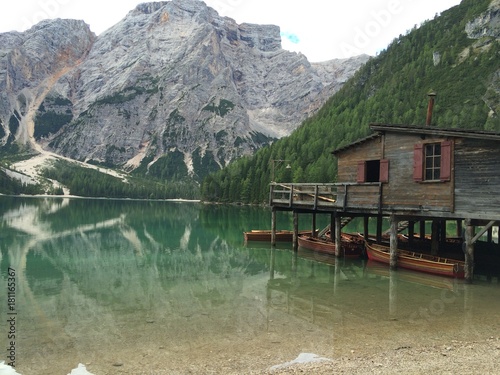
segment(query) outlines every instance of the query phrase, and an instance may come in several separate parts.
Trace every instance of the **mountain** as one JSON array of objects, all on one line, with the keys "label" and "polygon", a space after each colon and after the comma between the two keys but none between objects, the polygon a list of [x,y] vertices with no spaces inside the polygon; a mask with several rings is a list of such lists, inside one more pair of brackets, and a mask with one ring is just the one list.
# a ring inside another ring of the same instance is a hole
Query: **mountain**
[{"label": "mountain", "polygon": [[300,123],[313,114],[368,60],[368,56],[311,64],[304,55],[282,50],[279,27],[270,25],[238,24],[233,20],[222,16],[199,0],[173,0],[139,5],[120,22],[99,36],[95,36],[83,21],[67,20],[51,20],[43,21],[24,33],[15,32],[0,34],[0,144],[10,151],[12,146],[25,145],[39,152],[48,151],[83,162],[117,168],[167,180],[180,180],[188,176],[198,181],[209,172],[220,169],[236,158],[254,153],[257,149],[291,133]]},{"label": "mountain", "polygon": [[[209,201],[235,201],[257,203],[267,202],[271,175],[275,175],[275,181],[320,183],[335,182],[337,172],[335,161],[330,152],[368,135],[370,122],[423,125],[426,121],[427,95],[431,90],[437,93],[432,125],[445,128],[480,129],[500,132],[500,0],[462,0],[461,4],[450,9],[435,18],[394,39],[390,45],[376,57],[370,60],[313,116],[309,118],[288,137],[280,139],[271,146],[261,149],[252,158],[243,158],[217,173],[208,176],[202,184],[202,199]],[[274,163],[273,160],[286,160],[286,163]]]}]

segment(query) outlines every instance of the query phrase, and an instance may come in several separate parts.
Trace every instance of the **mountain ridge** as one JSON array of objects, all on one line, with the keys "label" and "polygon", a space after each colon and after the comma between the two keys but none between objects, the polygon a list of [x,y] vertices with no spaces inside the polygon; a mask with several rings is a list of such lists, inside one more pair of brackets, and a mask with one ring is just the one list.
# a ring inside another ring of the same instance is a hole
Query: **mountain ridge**
[{"label": "mountain ridge", "polygon": [[[39,151],[43,149],[80,161],[119,168],[169,180],[190,177],[199,180],[208,172],[220,169],[230,162],[288,134],[313,113],[368,60],[368,56],[311,65],[305,56],[282,49],[279,27],[271,25],[238,24],[197,0],[174,0],[163,2],[139,4],[120,22],[98,36],[94,35],[83,21],[65,20],[44,21],[24,33],[0,33],[0,40],[12,40],[0,47],[0,87],[6,87],[0,101],[0,142],[5,146],[21,144]],[[43,51],[44,44],[55,44],[54,48]],[[15,56],[23,56],[21,63]]]}]

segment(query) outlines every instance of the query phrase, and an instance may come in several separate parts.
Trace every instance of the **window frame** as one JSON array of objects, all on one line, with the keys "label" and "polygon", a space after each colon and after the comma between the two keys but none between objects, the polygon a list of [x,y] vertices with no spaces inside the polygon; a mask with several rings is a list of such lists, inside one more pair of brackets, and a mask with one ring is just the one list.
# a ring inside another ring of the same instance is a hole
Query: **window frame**
[{"label": "window frame", "polygon": [[[377,182],[384,183],[389,183],[389,159],[375,159],[377,160],[372,160],[358,161],[357,170],[357,183]],[[376,165],[376,162],[378,162],[378,181],[368,181],[368,162],[371,165]]]},{"label": "window frame", "polygon": [[[413,178],[415,182],[436,183],[450,181],[452,176],[452,157],[453,141],[446,140],[446,141],[437,142],[419,143],[414,145],[413,174]],[[440,172],[439,179],[426,179],[426,154],[425,150],[427,145],[438,144],[440,145],[440,162],[439,166]]]},{"label": "window frame", "polygon": [[424,152],[423,159],[423,181],[432,182],[441,181],[441,145],[440,141],[435,143],[428,143],[424,145],[423,152]]}]

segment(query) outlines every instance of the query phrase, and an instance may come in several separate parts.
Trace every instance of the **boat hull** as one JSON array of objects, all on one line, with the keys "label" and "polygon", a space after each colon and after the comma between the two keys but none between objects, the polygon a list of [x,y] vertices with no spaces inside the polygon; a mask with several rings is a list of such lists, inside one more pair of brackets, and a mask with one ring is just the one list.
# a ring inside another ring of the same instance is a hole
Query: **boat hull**
[{"label": "boat hull", "polygon": [[[464,278],[464,263],[463,261],[416,253],[398,249],[398,256],[397,261],[398,267],[426,273],[450,277]],[[388,264],[390,263],[390,249],[386,246],[365,242],[366,252],[369,259],[375,261]]]},{"label": "boat hull", "polygon": [[[324,253],[331,254],[335,255],[336,246],[334,242],[327,240],[320,239],[305,235],[300,235],[298,238],[298,245],[303,248],[318,252]],[[363,254],[364,246],[362,240],[356,236],[347,234],[342,234],[342,245],[341,256],[348,258],[355,258],[359,257]]]}]

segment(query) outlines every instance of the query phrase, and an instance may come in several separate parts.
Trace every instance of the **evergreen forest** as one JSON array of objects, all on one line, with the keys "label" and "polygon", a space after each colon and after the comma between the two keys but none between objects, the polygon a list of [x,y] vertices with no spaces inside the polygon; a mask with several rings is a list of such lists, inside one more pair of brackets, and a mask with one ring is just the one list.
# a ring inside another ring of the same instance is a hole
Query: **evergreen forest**
[{"label": "evergreen forest", "polygon": [[91,169],[77,166],[76,164],[68,161],[58,160],[50,167],[45,169],[43,173],[44,177],[58,181],[69,188],[71,194],[79,196],[92,197],[122,198],[145,199],[172,199],[180,197],[187,199],[192,199],[197,198],[197,188],[190,182],[161,183],[157,181],[149,180],[135,176],[129,175],[124,182],[119,178]]},{"label": "evergreen forest", "polygon": [[491,0],[463,0],[460,5],[454,7],[393,40],[385,50],[371,59],[316,114],[308,119],[292,134],[257,152],[254,156],[242,158],[223,169],[206,177],[201,186],[201,198],[206,201],[260,204],[267,202],[271,178],[278,182],[306,182],[327,183],[336,181],[336,164],[331,152],[370,134],[369,123],[425,125],[428,96],[431,91],[437,93],[433,116],[432,126],[444,128],[476,129],[500,132],[500,66],[499,62],[500,44],[496,37],[485,36],[478,40],[469,38],[465,32],[467,23],[488,9]]}]

